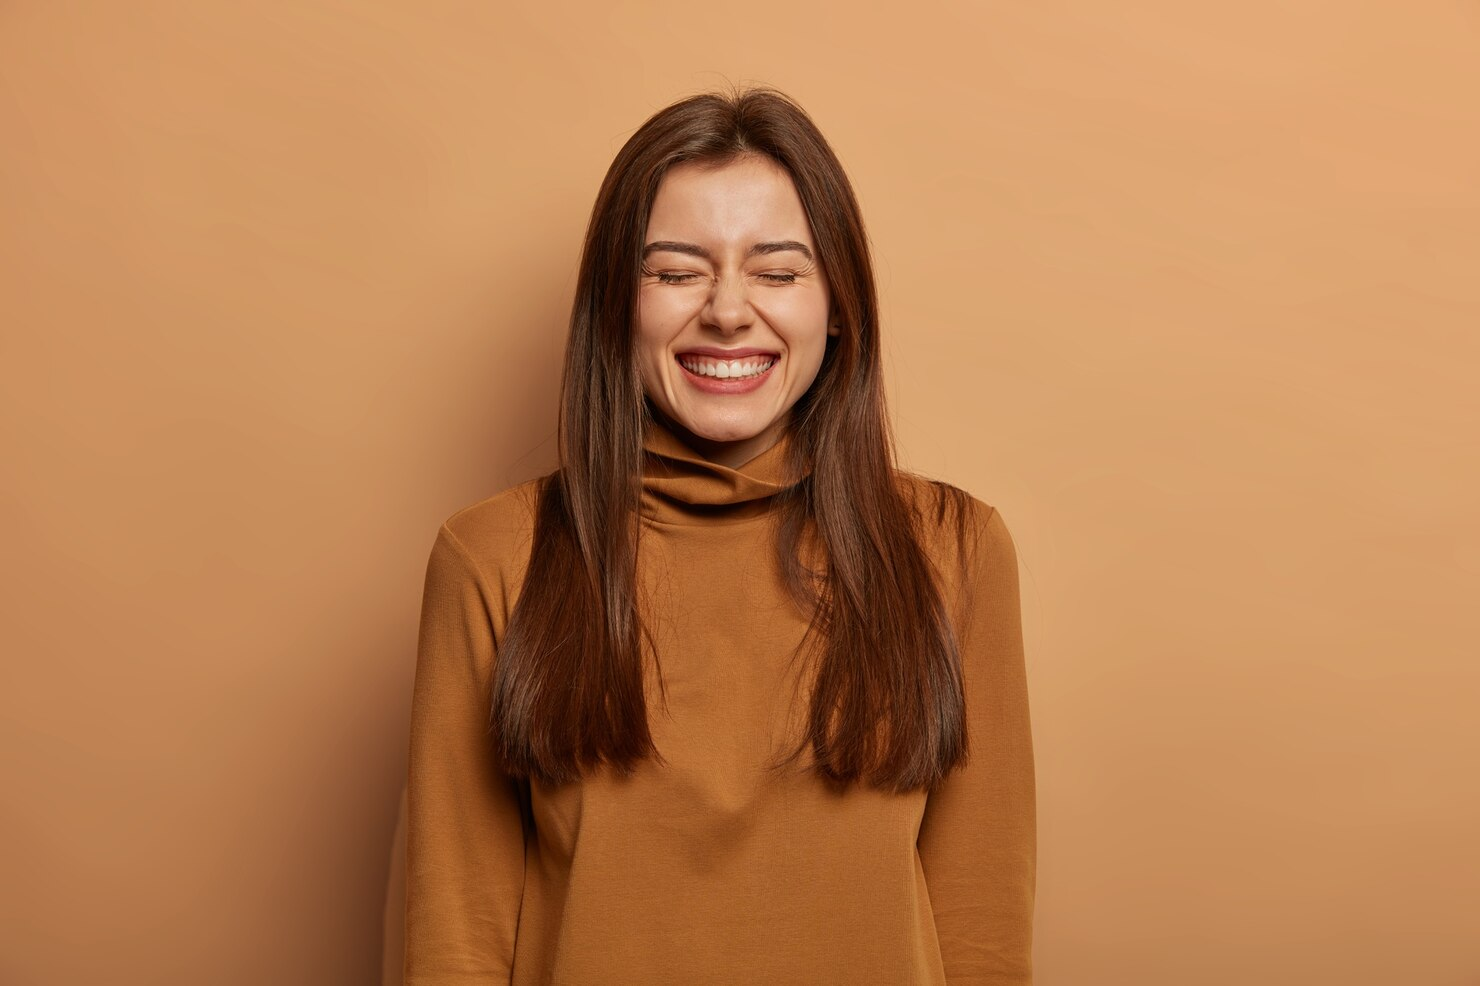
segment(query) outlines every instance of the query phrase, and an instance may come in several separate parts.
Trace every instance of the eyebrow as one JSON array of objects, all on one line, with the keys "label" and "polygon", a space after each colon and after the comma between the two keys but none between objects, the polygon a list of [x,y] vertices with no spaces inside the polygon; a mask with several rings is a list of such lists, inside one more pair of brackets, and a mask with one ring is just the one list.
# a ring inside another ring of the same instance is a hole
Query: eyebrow
[{"label": "eyebrow", "polygon": [[[714,262],[713,256],[708,250],[696,244],[673,241],[656,241],[645,245],[643,252],[644,259],[654,252],[670,252],[695,256]],[[808,261],[813,261],[813,255],[810,249],[802,243],[794,240],[760,242],[754,244],[747,253],[747,257],[786,251],[797,251],[804,255]]]}]

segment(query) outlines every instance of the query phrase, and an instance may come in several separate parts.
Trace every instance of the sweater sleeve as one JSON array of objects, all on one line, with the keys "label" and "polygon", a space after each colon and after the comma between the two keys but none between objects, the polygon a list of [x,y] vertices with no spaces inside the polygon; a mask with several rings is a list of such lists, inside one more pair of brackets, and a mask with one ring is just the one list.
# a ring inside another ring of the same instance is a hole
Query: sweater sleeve
[{"label": "sweater sleeve", "polygon": [[1016,553],[1012,537],[996,509],[974,502],[975,551],[968,553],[964,575],[965,608],[960,637],[970,758],[928,795],[917,843],[935,921],[947,982],[953,986],[1032,986],[1032,934],[1036,876],[1036,797]]},{"label": "sweater sleeve", "polygon": [[435,539],[425,574],[412,702],[408,784],[405,986],[467,986],[509,982],[524,881],[525,849],[519,785],[497,767],[488,743],[489,684],[494,656],[493,629],[478,571],[468,551],[444,523]]}]

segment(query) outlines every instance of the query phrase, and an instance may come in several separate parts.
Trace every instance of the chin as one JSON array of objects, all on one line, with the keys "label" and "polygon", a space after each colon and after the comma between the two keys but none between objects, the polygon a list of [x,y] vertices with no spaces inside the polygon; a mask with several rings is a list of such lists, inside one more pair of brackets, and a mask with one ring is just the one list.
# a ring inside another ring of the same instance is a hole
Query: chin
[{"label": "chin", "polygon": [[737,408],[726,414],[715,409],[698,407],[665,409],[655,404],[655,408],[670,422],[677,425],[696,439],[716,443],[736,443],[756,439],[774,425],[776,418],[765,413],[749,413]]},{"label": "chin", "polygon": [[743,428],[739,429],[729,428],[707,429],[690,427],[689,431],[697,437],[714,442],[736,442],[748,440],[756,437],[765,429],[761,428]]}]

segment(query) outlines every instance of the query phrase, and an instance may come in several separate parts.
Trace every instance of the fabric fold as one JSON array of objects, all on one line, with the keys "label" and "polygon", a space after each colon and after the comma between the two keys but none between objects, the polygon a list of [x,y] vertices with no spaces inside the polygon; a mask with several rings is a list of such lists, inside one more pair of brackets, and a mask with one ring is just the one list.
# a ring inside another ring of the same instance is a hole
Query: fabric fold
[{"label": "fabric fold", "polygon": [[707,459],[687,444],[662,419],[652,417],[643,440],[642,514],[649,519],[669,523],[711,523],[718,519],[743,519],[767,513],[774,505],[773,498],[803,481],[811,470],[805,465],[795,472],[791,460],[794,436],[788,429],[777,443],[739,466],[731,467]]}]

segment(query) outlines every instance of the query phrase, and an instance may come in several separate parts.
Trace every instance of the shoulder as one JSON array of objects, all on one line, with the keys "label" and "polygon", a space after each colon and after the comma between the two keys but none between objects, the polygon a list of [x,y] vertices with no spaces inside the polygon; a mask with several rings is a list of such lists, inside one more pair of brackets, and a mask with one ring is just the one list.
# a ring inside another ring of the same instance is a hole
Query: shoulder
[{"label": "shoulder", "polygon": [[546,476],[541,476],[518,484],[455,510],[441,524],[437,533],[438,543],[445,543],[462,555],[478,576],[500,595],[506,592],[521,579],[530,554],[540,494]]},{"label": "shoulder", "polygon": [[909,470],[896,470],[896,483],[912,512],[922,538],[933,551],[947,550],[954,541],[956,550],[965,553],[974,546],[999,537],[1006,532],[995,506],[959,486]]},{"label": "shoulder", "polygon": [[1003,588],[1017,580],[1017,555],[1012,536],[999,510],[991,503],[958,486],[917,473],[900,470],[896,474],[898,483],[914,515],[921,544],[952,591],[963,590],[966,595]]},{"label": "shoulder", "polygon": [[540,488],[546,477],[542,476],[521,483],[457,509],[443,521],[443,526],[465,544],[471,545],[515,537],[532,532]]}]

